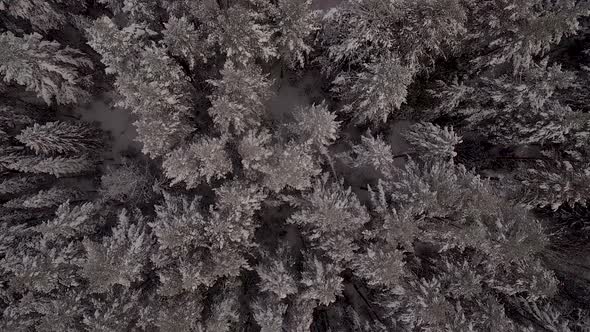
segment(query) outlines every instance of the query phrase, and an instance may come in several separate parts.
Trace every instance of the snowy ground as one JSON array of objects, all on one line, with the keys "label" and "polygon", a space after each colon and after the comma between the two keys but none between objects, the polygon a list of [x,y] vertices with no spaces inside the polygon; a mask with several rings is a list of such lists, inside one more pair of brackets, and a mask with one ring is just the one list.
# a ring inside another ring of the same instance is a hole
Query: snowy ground
[{"label": "snowy ground", "polygon": [[130,149],[137,150],[141,149],[141,144],[135,141],[136,131],[133,125],[134,117],[131,113],[123,109],[112,107],[112,97],[108,95],[104,95],[77,109],[76,112],[81,116],[82,120],[89,122],[98,122],[101,128],[107,132],[112,136],[112,147],[111,151],[107,152],[107,158],[112,158],[117,161],[123,152]]},{"label": "snowy ground", "polygon": [[345,1],[343,0],[313,0],[313,5],[314,9],[326,10],[337,6],[341,3]]}]

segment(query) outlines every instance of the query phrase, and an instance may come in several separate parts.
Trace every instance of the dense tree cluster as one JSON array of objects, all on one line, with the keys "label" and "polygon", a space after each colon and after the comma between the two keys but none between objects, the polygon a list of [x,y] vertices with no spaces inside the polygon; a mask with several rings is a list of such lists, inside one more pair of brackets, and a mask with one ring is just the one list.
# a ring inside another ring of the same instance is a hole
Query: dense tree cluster
[{"label": "dense tree cluster", "polygon": [[[362,331],[582,331],[590,329],[590,246],[590,206],[590,2],[577,0],[343,0],[338,6],[320,11],[321,0],[0,0],[0,301],[0,331],[194,331],[331,332]],[[92,122],[81,113],[107,94],[112,97],[107,106],[115,112],[128,112],[137,144],[114,150],[120,138],[108,118]]]}]

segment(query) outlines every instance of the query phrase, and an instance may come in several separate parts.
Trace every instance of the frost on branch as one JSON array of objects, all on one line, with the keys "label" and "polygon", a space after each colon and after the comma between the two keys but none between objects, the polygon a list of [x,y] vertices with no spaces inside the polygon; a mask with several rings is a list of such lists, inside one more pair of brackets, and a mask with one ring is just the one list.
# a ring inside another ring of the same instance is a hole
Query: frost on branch
[{"label": "frost on branch", "polygon": [[36,33],[19,37],[15,36],[11,31],[0,34],[0,57],[4,60],[0,66],[0,71],[4,76],[4,82],[15,82],[34,92],[48,104],[52,104],[54,100],[59,104],[67,104],[85,101],[88,95],[84,88],[86,84],[85,79],[80,72],[85,68],[93,68],[92,62],[80,51],[69,47],[64,47],[57,42],[52,42],[42,39],[42,36]]}]

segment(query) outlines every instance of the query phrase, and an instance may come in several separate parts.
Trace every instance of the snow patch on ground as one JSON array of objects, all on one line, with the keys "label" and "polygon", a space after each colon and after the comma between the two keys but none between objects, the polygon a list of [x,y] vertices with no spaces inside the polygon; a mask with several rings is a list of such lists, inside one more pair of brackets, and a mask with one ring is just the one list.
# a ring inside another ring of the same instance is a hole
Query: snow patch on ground
[{"label": "snow patch on ground", "polygon": [[129,112],[123,109],[114,107],[112,102],[113,98],[107,94],[99,97],[87,104],[76,109],[76,113],[80,115],[82,120],[89,122],[99,122],[100,128],[109,133],[112,139],[110,152],[107,152],[107,156],[116,160],[120,159],[122,153],[128,150],[141,150],[141,144],[134,140],[137,134],[133,124],[135,117]]},{"label": "snow patch on ground", "polygon": [[344,0],[314,0],[312,6],[315,9],[324,10],[328,10],[337,6],[344,2]]}]

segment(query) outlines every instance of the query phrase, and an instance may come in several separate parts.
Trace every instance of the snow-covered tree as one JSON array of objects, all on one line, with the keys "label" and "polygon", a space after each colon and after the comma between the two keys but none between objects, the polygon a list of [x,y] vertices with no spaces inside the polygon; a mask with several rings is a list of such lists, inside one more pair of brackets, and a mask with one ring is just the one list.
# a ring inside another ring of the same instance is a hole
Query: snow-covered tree
[{"label": "snow-covered tree", "polygon": [[307,257],[305,269],[302,274],[301,284],[303,289],[301,295],[302,299],[313,300],[322,305],[328,305],[336,300],[337,297],[341,295],[343,287],[342,283],[343,279],[339,275],[343,269],[337,265],[323,262],[316,257]]},{"label": "snow-covered tree", "polygon": [[267,296],[268,298],[280,301],[292,294],[296,294],[298,290],[297,286],[298,286],[293,274],[292,265],[288,262],[289,257],[285,254],[284,250],[279,249],[278,254],[274,255],[267,254],[263,255],[261,262],[255,267],[257,273],[260,280],[259,286],[261,291],[270,293],[271,295]]},{"label": "snow-covered tree", "polygon": [[163,167],[167,178],[172,179],[172,185],[181,182],[185,182],[187,188],[193,188],[201,183],[224,178],[229,173],[232,171],[232,165],[228,154],[225,149],[226,140],[222,138],[211,138],[205,137],[198,141],[178,148],[169,153],[163,163]]},{"label": "snow-covered tree", "polygon": [[106,67],[105,70],[107,74],[118,73],[123,73],[134,70],[138,65],[138,60],[148,38],[155,33],[143,24],[132,24],[123,29],[119,29],[115,23],[109,18],[104,16],[94,21],[86,31],[88,38],[88,44],[97,52],[102,56],[101,60]]},{"label": "snow-covered tree", "polygon": [[268,130],[255,131],[251,130],[244,135],[238,146],[238,151],[240,155],[242,166],[247,170],[251,170],[262,171],[264,166],[268,163],[269,159],[273,154],[273,151],[271,145],[272,137]]},{"label": "snow-covered tree", "polygon": [[559,43],[563,38],[577,33],[581,27],[580,22],[583,17],[590,15],[590,5],[585,2],[571,1],[549,2],[534,0],[521,1],[507,0],[497,1],[493,0],[479,2],[465,5],[469,8],[470,18],[468,22],[469,33],[467,44],[477,56],[474,60],[476,66],[493,66],[506,63],[512,64],[514,74],[517,74],[533,65],[534,59],[547,53],[551,47]]},{"label": "snow-covered tree", "polygon": [[[37,29],[41,31],[45,31],[58,28],[67,22],[67,12],[62,10],[59,5],[67,4],[71,1],[63,0],[48,1],[38,0],[0,0],[0,11],[5,12],[11,16],[27,20]],[[75,2],[80,6],[84,7],[87,5],[83,2]]]},{"label": "snow-covered tree", "polygon": [[441,127],[431,123],[421,122],[410,127],[409,130],[403,133],[404,137],[412,147],[414,151],[418,153],[419,157],[424,159],[433,158],[443,160],[455,157],[457,153],[453,150],[457,144],[461,143],[461,137],[460,137],[454,133],[453,128]]},{"label": "snow-covered tree", "polygon": [[581,118],[569,106],[556,98],[558,91],[574,86],[575,78],[572,72],[562,70],[560,65],[555,64],[550,66],[546,60],[539,63],[534,62],[530,64],[528,69],[521,71],[518,77],[507,74],[489,76],[479,75],[461,82],[441,83],[440,89],[434,89],[434,94],[441,102],[437,110],[441,113],[461,117],[466,123],[466,127],[498,144],[534,144],[563,143],[575,128],[575,123]]},{"label": "snow-covered tree", "polygon": [[320,179],[315,181],[312,192],[303,196],[301,202],[294,202],[299,209],[289,218],[288,222],[297,224],[314,247],[323,251],[324,255],[331,258],[338,263],[345,263],[351,260],[359,246],[355,242],[361,238],[363,226],[369,221],[369,215],[350,188],[345,188],[341,182],[329,180],[327,174]]},{"label": "snow-covered tree", "polygon": [[124,159],[120,165],[108,167],[101,177],[101,184],[100,193],[105,199],[109,199],[127,203],[134,202],[142,203],[148,200],[152,197],[152,184],[153,176],[149,170],[149,166],[143,163],[128,159]]},{"label": "snow-covered tree", "polygon": [[290,67],[303,67],[306,61],[306,57],[310,53],[312,48],[310,44],[311,34],[319,29],[319,14],[311,9],[312,4],[312,0],[297,0],[293,1],[283,0],[278,0],[276,7],[272,12],[272,19],[276,21],[277,28],[275,33],[274,42],[276,43],[278,52],[282,60]]},{"label": "snow-covered tree", "polygon": [[375,61],[375,62],[363,65],[364,69],[361,73],[343,73],[337,76],[333,83],[335,84],[334,91],[341,95],[346,102],[343,111],[351,113],[361,122],[371,121],[376,122],[383,121],[385,123],[390,116],[400,109],[403,103],[405,103],[408,92],[408,86],[412,83],[416,70],[414,66],[403,64],[397,56],[391,55]]},{"label": "snow-covered tree", "polygon": [[284,316],[287,309],[287,305],[276,301],[276,297],[271,296],[267,296],[259,299],[252,304],[252,309],[254,318],[261,329],[261,332],[265,332],[282,331]]},{"label": "snow-covered tree", "polygon": [[129,288],[133,282],[142,280],[141,274],[149,259],[151,240],[146,231],[146,224],[143,218],[136,213],[136,220],[133,224],[127,212],[123,210],[118,216],[118,222],[112,231],[112,236],[103,238],[100,244],[85,238],[83,243],[86,253],[85,261],[80,264],[82,268],[81,275],[89,281],[94,292],[104,292],[108,290],[114,285],[121,285]]},{"label": "snow-covered tree", "polygon": [[34,92],[49,105],[54,101],[60,104],[74,103],[84,101],[88,96],[85,86],[89,83],[82,72],[86,68],[92,68],[93,64],[81,51],[68,47],[64,47],[57,42],[44,40],[41,35],[35,33],[19,37],[10,32],[5,32],[0,35],[0,58],[3,59],[0,70],[4,77],[4,82],[14,82],[25,87],[29,90]]},{"label": "snow-covered tree", "polygon": [[179,18],[175,17],[171,17],[165,25],[165,29],[163,32],[164,38],[164,42],[173,55],[181,57],[191,68],[195,68],[196,64],[200,62],[207,62],[209,58],[213,55],[210,47],[206,42],[206,34],[201,28],[197,28],[185,15]]},{"label": "snow-covered tree", "polygon": [[252,64],[242,68],[241,69],[228,60],[221,71],[221,78],[218,80],[210,80],[208,81],[214,88],[213,94],[209,96],[212,105],[208,112],[213,119],[217,129],[225,134],[234,133],[238,135],[249,129],[254,129],[258,128],[267,116],[266,111],[266,104],[270,98],[271,94],[271,86],[272,82],[262,73],[261,69]]},{"label": "snow-covered tree", "polygon": [[588,190],[588,181],[590,181],[590,168],[586,165],[574,166],[566,161],[561,162],[549,163],[538,162],[538,165],[530,167],[523,166],[516,174],[523,186],[516,194],[515,200],[530,207],[550,207],[554,210],[565,204],[572,206],[576,204],[580,204],[585,206],[590,198]]},{"label": "snow-covered tree", "polygon": [[324,102],[319,104],[313,104],[307,107],[299,107],[295,114],[295,121],[292,126],[295,134],[301,137],[301,139],[313,144],[319,148],[323,148],[331,144],[337,139],[340,127],[340,122],[336,120],[336,115],[328,111],[328,105]]},{"label": "snow-covered tree", "polygon": [[65,153],[83,153],[98,147],[99,143],[98,131],[90,126],[79,123],[71,123],[59,121],[49,122],[43,125],[36,124],[21,131],[19,135],[15,137],[18,141],[24,144],[38,154]]},{"label": "snow-covered tree", "polygon": [[22,206],[26,208],[42,208],[55,207],[60,205],[68,201],[72,201],[79,200],[83,195],[80,191],[73,188],[55,186],[47,190],[41,190],[35,194],[27,197],[22,201]]},{"label": "snow-covered tree", "polygon": [[116,84],[119,92],[124,98],[118,105],[128,109],[138,116],[138,120],[134,123],[138,134],[138,140],[143,144],[142,151],[153,157],[164,155],[189,134],[191,129],[187,122],[188,118],[191,87],[186,76],[181,69],[166,53],[165,48],[155,47],[148,47],[141,53],[136,70],[119,74]]},{"label": "snow-covered tree", "polygon": [[79,205],[71,205],[68,201],[59,206],[53,219],[46,221],[35,227],[35,229],[38,233],[43,234],[43,237],[51,241],[59,238],[63,238],[67,239],[72,238],[77,238],[83,236],[92,234],[98,223],[94,218],[97,211],[97,206],[91,203],[86,203]]},{"label": "snow-covered tree", "polygon": [[276,48],[272,43],[272,38],[273,32],[270,26],[264,22],[265,14],[238,3],[219,11],[214,20],[204,23],[208,25],[210,33],[207,38],[207,42],[218,47],[221,53],[223,54],[234,63],[244,65],[257,59],[265,61],[275,58],[278,54]]},{"label": "snow-covered tree", "polygon": [[52,157],[23,155],[18,157],[18,158],[6,166],[7,168],[18,171],[28,173],[44,173],[59,177],[67,175],[73,175],[82,173],[91,169],[92,163],[87,156],[83,155],[75,157],[64,157],[60,156]]},{"label": "snow-covered tree", "polygon": [[324,18],[324,32],[322,36],[322,42],[328,49],[328,55],[330,62],[324,69],[330,71],[336,70],[347,64],[361,65],[389,54],[397,54],[402,64],[407,67],[414,68],[424,61],[431,61],[441,54],[449,53],[465,33],[466,10],[458,0],[423,0],[410,2],[395,0],[349,0],[340,9],[329,12]]},{"label": "snow-covered tree", "polygon": [[280,147],[276,146],[270,159],[269,163],[263,166],[262,171],[264,174],[264,184],[273,191],[278,192],[287,187],[299,190],[307,189],[311,186],[313,177],[318,175],[321,171],[315,159],[311,154],[311,146],[308,144],[299,144],[292,142]]}]

